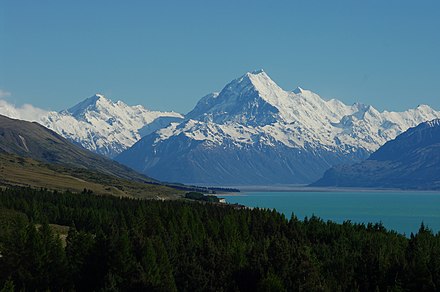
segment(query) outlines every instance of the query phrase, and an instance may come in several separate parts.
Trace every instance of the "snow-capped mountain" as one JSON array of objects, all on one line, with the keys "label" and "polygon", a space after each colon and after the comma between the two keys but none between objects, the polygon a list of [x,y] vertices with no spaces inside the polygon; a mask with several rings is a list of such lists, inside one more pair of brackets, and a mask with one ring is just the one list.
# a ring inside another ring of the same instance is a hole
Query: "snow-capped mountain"
[{"label": "snow-capped mountain", "polygon": [[91,151],[110,157],[113,157],[131,146],[143,136],[153,132],[174,122],[182,120],[183,116],[175,112],[169,112],[151,111],[140,105],[134,106],[129,106],[121,101],[113,102],[102,95],[97,94],[66,110],[60,112],[40,110],[28,105],[18,109],[4,102],[0,104],[0,113],[13,118],[35,121],[56,132],[67,139],[76,143]]},{"label": "snow-capped mountain", "polygon": [[343,165],[337,166],[326,171],[323,177],[312,185],[316,186],[349,187],[397,188],[422,189],[440,189],[440,119],[434,120],[422,123],[416,127],[410,129],[383,145],[366,160],[352,165]]},{"label": "snow-capped mountain", "polygon": [[373,107],[361,104],[346,105],[337,99],[325,100],[312,92],[298,87],[293,91],[284,91],[262,70],[248,73],[226,85],[220,93],[213,93],[203,97],[192,111],[186,115],[185,120],[170,125],[146,136],[129,149],[116,158],[120,162],[160,180],[193,183],[220,184],[241,184],[308,183],[318,179],[329,167],[343,163],[351,163],[364,159],[387,141],[394,138],[402,132],[422,122],[440,117],[440,113],[425,105],[403,112],[380,112]]}]

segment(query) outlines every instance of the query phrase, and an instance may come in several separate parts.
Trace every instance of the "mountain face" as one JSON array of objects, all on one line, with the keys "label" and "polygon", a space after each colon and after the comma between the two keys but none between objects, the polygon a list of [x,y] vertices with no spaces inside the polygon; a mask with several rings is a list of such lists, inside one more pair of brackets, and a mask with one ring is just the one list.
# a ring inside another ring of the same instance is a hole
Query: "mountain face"
[{"label": "mountain face", "polygon": [[360,104],[347,105],[335,99],[326,101],[313,92],[299,88],[292,91],[284,91],[262,70],[248,73],[226,85],[221,92],[210,94],[202,98],[192,111],[185,116],[185,120],[170,125],[147,135],[129,149],[117,156],[116,160],[139,171],[161,180],[182,182],[226,185],[253,184],[298,184],[309,183],[318,179],[326,170],[335,165],[351,163],[364,159],[386,142],[409,128],[425,121],[440,117],[440,113],[425,105],[403,112],[380,112],[371,106]]},{"label": "mountain face", "polygon": [[168,125],[172,122],[180,121],[183,117],[179,114],[174,112],[167,112],[151,111],[146,109],[142,106],[129,106],[119,100],[115,103],[98,94],[87,99],[73,107],[60,113],[52,112],[47,115],[42,117],[40,121],[43,125],[89,150],[109,157],[113,157],[131,146],[142,137],[164,126]]},{"label": "mountain face", "polygon": [[386,143],[369,157],[367,160],[353,165],[348,165],[338,166],[327,171],[322,178],[312,185],[319,186],[367,187],[382,188],[426,189],[440,189],[440,118],[432,121],[422,123],[416,127],[410,129],[400,135],[395,139]]},{"label": "mountain face", "polygon": [[66,110],[59,112],[39,110],[29,106],[25,109],[20,110],[26,114],[21,114],[15,108],[4,103],[0,103],[0,113],[13,118],[35,121],[56,132],[65,138],[89,150],[109,157],[113,157],[131,146],[142,137],[174,122],[182,120],[183,116],[174,112],[166,112],[152,111],[148,110],[142,106],[129,106],[120,101],[113,102],[102,95],[97,94]]},{"label": "mountain face", "polygon": [[37,123],[33,123],[25,121],[17,120],[0,115],[0,153],[16,155],[24,158],[28,158],[45,163],[59,165],[80,170],[94,171],[119,178],[128,179],[141,182],[151,182],[152,180],[136,172],[131,169],[105,157],[91,152],[71,143],[53,131],[46,128]]}]

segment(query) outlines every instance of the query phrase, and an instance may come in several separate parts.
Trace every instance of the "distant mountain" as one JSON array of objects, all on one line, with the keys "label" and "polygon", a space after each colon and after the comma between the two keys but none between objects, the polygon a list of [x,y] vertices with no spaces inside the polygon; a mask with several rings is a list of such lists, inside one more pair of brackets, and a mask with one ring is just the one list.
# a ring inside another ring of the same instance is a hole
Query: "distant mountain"
[{"label": "distant mountain", "polygon": [[356,162],[366,158],[387,141],[394,138],[403,131],[424,121],[440,117],[440,113],[425,105],[403,112],[380,112],[371,106],[360,104],[347,105],[335,99],[326,101],[313,92],[298,87],[293,91],[284,91],[262,70],[248,73],[226,85],[221,92],[210,94],[202,98],[193,110],[181,121],[147,135],[129,149],[117,156],[116,160],[160,180],[224,185],[255,184],[292,184],[309,183],[318,179],[326,170],[335,165]]},{"label": "distant mountain", "polygon": [[153,132],[174,122],[182,120],[183,116],[179,113],[171,112],[150,111],[142,106],[129,106],[121,101],[113,102],[102,95],[98,94],[88,98],[67,110],[59,112],[40,110],[30,106],[19,110],[4,102],[0,104],[0,113],[9,117],[26,120],[35,121],[56,132],[67,139],[76,143],[89,150],[109,157],[113,157],[131,146],[143,136]]},{"label": "distant mountain", "polygon": [[361,187],[386,188],[421,189],[440,189],[440,118],[432,121],[422,123],[416,127],[410,129],[400,135],[395,139],[388,142],[371,155],[367,160],[353,165],[346,165],[334,167],[326,172],[322,178],[312,185],[317,186]]},{"label": "distant mountain", "polygon": [[182,115],[174,112],[149,111],[140,105],[136,106],[129,106],[121,101],[113,102],[102,95],[96,94],[73,107],[60,113],[52,112],[40,120],[43,125],[55,131],[64,137],[79,144],[87,149],[109,157],[113,157],[131,146],[143,136],[140,135],[146,135],[164,126],[168,125],[172,122],[180,121],[183,117]]},{"label": "distant mountain", "polygon": [[0,115],[0,153],[12,154],[21,157],[28,158],[45,163],[58,165],[93,172],[93,171],[120,178],[142,182],[151,182],[153,180],[136,172],[131,169],[105,157],[91,152],[73,144],[53,131],[48,129],[37,123],[12,119]]}]

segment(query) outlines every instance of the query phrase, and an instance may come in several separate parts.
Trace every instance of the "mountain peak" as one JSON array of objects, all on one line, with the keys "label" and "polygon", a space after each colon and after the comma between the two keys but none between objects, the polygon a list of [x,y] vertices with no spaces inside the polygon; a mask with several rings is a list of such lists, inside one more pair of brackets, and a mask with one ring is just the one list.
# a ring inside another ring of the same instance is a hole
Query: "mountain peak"
[{"label": "mountain peak", "polygon": [[95,97],[97,99],[106,99],[104,95],[99,93],[95,93],[95,95],[91,97]]},{"label": "mountain peak", "polygon": [[239,78],[231,82],[230,85],[239,85],[235,87],[240,91],[247,91],[250,89],[258,91],[262,96],[267,95],[273,95],[277,92],[283,91],[267,74],[263,69],[259,69],[261,70],[256,70],[251,72],[247,72],[246,74]]},{"label": "mountain peak", "polygon": [[88,98],[86,98],[83,102],[90,104],[95,104],[100,100],[108,100],[103,94],[97,93],[92,96]]},{"label": "mountain peak", "polygon": [[416,109],[423,111],[433,111],[433,110],[429,105],[423,104],[419,104]]},{"label": "mountain peak", "polygon": [[255,70],[247,73],[247,74],[256,75],[261,74],[266,72],[262,69],[257,69],[259,70]]},{"label": "mountain peak", "polygon": [[293,93],[297,94],[301,94],[304,93],[304,89],[298,86],[297,88],[293,90]]},{"label": "mountain peak", "polygon": [[254,71],[248,72],[236,79],[232,81],[224,87],[220,95],[224,95],[227,93],[234,93],[240,95],[245,95],[245,94],[257,91],[261,94],[274,91],[283,90],[264,72],[265,71],[261,69]]},{"label": "mountain peak", "polygon": [[103,105],[101,104],[107,105],[112,103],[111,100],[107,99],[104,95],[97,93],[96,94],[86,99],[74,106],[68,109],[67,108],[67,112],[74,116],[78,116],[84,114],[84,112],[91,108],[96,108],[99,104]]},{"label": "mountain peak", "polygon": [[84,112],[87,108],[91,107],[95,107],[97,105],[98,101],[107,101],[107,100],[104,95],[98,93],[86,99],[74,106],[68,109],[66,111],[75,116]]},{"label": "mountain peak", "polygon": [[215,93],[202,98],[193,110],[185,116],[187,119],[204,120],[208,119],[218,123],[233,121],[245,124],[260,125],[272,123],[279,111],[274,105],[278,103],[274,100],[285,92],[262,70],[255,70],[257,71],[248,72],[227,84],[220,93]]}]

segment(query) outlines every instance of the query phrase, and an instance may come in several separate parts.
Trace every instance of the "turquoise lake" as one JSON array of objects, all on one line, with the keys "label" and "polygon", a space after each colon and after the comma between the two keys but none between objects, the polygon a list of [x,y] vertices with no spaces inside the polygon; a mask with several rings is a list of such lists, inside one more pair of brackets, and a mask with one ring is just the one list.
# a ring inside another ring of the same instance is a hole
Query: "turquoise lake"
[{"label": "turquoise lake", "polygon": [[312,192],[296,191],[294,192],[245,192],[234,195],[222,195],[228,203],[236,203],[251,207],[256,207],[274,209],[284,214],[289,219],[293,212],[301,221],[306,216],[316,215],[326,221],[330,220],[341,223],[347,219],[357,223],[382,222],[387,229],[391,229],[408,236],[411,232],[416,233],[422,222],[436,233],[440,231],[440,192],[380,191],[346,191]]}]

